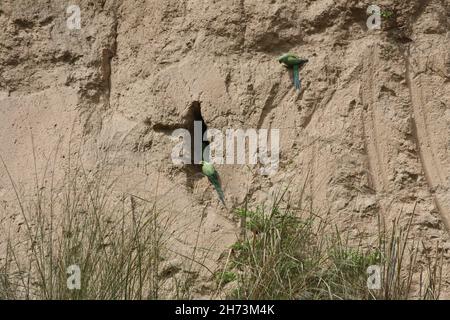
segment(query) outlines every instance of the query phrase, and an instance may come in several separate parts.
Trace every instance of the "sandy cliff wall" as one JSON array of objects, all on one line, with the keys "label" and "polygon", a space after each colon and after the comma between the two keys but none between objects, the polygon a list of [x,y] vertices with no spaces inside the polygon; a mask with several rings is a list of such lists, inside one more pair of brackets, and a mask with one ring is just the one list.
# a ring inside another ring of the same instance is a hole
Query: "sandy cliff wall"
[{"label": "sandy cliff wall", "polygon": [[[450,259],[450,246],[446,229],[450,224],[450,2],[443,0],[379,1],[378,5],[393,12],[390,18],[383,19],[381,30],[369,31],[366,26],[368,1],[334,0],[307,1],[207,0],[73,1],[81,7],[81,30],[67,29],[67,1],[0,0],[0,152],[15,178],[25,184],[33,171],[31,135],[39,158],[50,154],[59,138],[84,141],[86,161],[95,163],[94,155],[115,148],[118,171],[124,173],[123,188],[142,195],[159,194],[165,210],[178,212],[174,228],[184,229],[176,244],[185,251],[192,246],[199,231],[201,245],[213,246],[215,258],[234,240],[239,231],[230,211],[222,207],[208,182],[194,174],[195,168],[174,166],[170,157],[174,142],[169,138],[173,129],[186,126],[192,118],[192,108],[199,105],[204,120],[210,128],[277,128],[281,130],[279,171],[270,178],[259,174],[256,166],[228,165],[219,166],[229,207],[238,207],[246,201],[252,206],[268,199],[273,192],[290,183],[289,194],[294,204],[301,196],[305,206],[321,214],[329,213],[336,223],[356,237],[373,234],[379,214],[388,220],[400,215],[404,220],[414,213],[414,238],[423,239],[430,248],[437,243]],[[302,91],[295,91],[289,74],[275,59],[287,50],[310,60],[301,71]],[[0,173],[0,197],[9,202],[9,182],[2,167]],[[69,152],[63,143],[61,158]]]}]

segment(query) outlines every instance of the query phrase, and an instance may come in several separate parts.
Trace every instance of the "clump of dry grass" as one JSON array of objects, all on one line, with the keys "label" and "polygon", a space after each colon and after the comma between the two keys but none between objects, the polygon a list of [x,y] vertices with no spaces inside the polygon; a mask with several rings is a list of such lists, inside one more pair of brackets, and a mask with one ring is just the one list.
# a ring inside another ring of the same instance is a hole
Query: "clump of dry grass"
[{"label": "clump of dry grass", "polygon": [[[67,159],[62,183],[57,186],[55,182],[56,152],[53,162],[49,161],[40,177],[36,168],[34,192],[31,198],[24,197],[0,156],[15,193],[17,205],[25,230],[23,238],[8,236],[0,271],[0,299],[138,299],[191,298],[194,277],[177,277],[170,279],[160,275],[165,251],[175,252],[167,246],[171,235],[168,231],[171,220],[167,215],[162,215],[156,201],[118,192],[115,188],[114,166],[107,156],[98,160],[96,169],[86,170],[80,157]],[[425,267],[418,263],[419,243],[409,242],[411,221],[403,227],[395,223],[389,228],[379,222],[378,243],[371,248],[350,245],[338,230],[329,228],[329,222],[311,213],[300,215],[283,205],[283,194],[268,208],[262,207],[251,210],[246,207],[237,211],[243,222],[244,231],[241,240],[234,244],[223,267],[216,274],[218,292],[227,283],[234,282],[235,288],[230,297],[240,299],[409,299],[414,287],[419,288],[417,299],[439,299],[443,256],[429,256]],[[197,267],[206,267],[199,257],[199,233],[191,257],[180,255],[188,260],[188,274]],[[380,267],[380,290],[368,289],[368,267],[374,265]],[[79,289],[70,289],[68,269],[71,265],[79,267],[81,281]],[[174,281],[170,297],[164,290],[168,281]],[[419,273],[418,285],[413,279]]]},{"label": "clump of dry grass", "polygon": [[[170,236],[168,229],[170,218],[161,214],[155,202],[128,194],[119,193],[115,188],[116,181],[110,159],[106,157],[98,159],[96,168],[88,170],[84,168],[80,157],[66,160],[63,182],[58,187],[55,182],[55,168],[58,164],[55,156],[52,163],[48,162],[40,177],[36,169],[33,197],[27,198],[20,191],[2,159],[3,166],[8,176],[15,194],[19,215],[23,221],[24,237],[18,240],[17,235],[8,237],[4,254],[4,262],[0,267],[0,298],[5,299],[155,299],[162,298],[161,288],[166,280],[160,278],[160,269],[166,244]],[[72,281],[69,266],[79,267],[81,284],[79,289],[69,289],[68,281]]]}]

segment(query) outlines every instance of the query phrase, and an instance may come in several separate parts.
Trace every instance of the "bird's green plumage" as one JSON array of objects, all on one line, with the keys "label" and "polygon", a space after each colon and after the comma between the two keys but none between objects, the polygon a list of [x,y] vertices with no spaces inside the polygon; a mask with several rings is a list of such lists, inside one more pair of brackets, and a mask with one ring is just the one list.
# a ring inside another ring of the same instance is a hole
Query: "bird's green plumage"
[{"label": "bird's green plumage", "polygon": [[225,205],[224,196],[223,190],[222,190],[219,176],[213,165],[213,164],[210,163],[205,161],[202,161],[202,172],[208,179],[215,189],[218,194],[219,198],[224,205]]},{"label": "bird's green plumage", "polygon": [[300,88],[300,80],[299,71],[300,67],[301,67],[308,62],[308,59],[301,59],[296,56],[296,55],[289,53],[283,55],[278,58],[279,63],[281,63],[285,66],[293,69],[293,78],[295,87],[299,90]]},{"label": "bird's green plumage", "polygon": [[279,57],[278,60],[280,63],[284,63],[287,66],[292,66],[301,63],[301,60],[296,56],[292,54],[288,53]]},{"label": "bird's green plumage", "polygon": [[210,163],[205,161],[202,161],[202,173],[208,177],[212,176],[217,173],[216,172],[216,171],[213,165],[213,164]]},{"label": "bird's green plumage", "polygon": [[289,53],[288,53],[279,57],[278,60],[279,62],[284,64],[289,67],[291,67],[295,65],[302,65],[309,61],[306,59],[301,59],[296,56],[296,55]]}]

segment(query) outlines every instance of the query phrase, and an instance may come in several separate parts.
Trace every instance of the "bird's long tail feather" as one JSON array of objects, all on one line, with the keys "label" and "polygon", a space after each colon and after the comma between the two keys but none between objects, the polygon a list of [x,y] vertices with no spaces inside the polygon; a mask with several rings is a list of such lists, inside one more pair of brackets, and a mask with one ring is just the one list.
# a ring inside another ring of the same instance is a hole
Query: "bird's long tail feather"
[{"label": "bird's long tail feather", "polygon": [[296,89],[299,90],[300,90],[300,86],[299,71],[299,67],[298,65],[294,65],[293,67],[294,83]]},{"label": "bird's long tail feather", "polygon": [[219,197],[219,198],[225,207],[226,207],[225,201],[224,198],[224,194],[220,184],[220,181],[218,179],[210,178],[209,179],[209,180],[213,186],[217,193]]}]

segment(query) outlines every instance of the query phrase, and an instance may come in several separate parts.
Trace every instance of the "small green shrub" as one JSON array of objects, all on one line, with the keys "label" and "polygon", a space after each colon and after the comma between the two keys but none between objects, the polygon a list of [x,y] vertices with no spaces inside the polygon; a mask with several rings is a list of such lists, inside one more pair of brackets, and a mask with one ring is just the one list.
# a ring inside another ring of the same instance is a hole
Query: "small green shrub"
[{"label": "small green shrub", "polygon": [[[235,271],[237,278],[237,286],[231,294],[229,298],[242,299],[407,299],[411,297],[413,271],[420,268],[415,259],[418,250],[407,240],[411,223],[401,229],[395,223],[390,233],[380,227],[378,243],[376,247],[351,246],[347,241],[343,241],[339,231],[330,227],[329,223],[311,214],[302,217],[288,209],[281,210],[281,200],[277,200],[271,208],[241,209],[237,210],[237,215],[244,219],[244,236],[231,247],[231,256],[226,272]],[[420,293],[418,298],[438,298],[440,288],[440,269],[443,263],[438,257],[430,258],[427,282],[420,283],[420,288],[428,288]],[[382,271],[382,288],[378,290],[369,290],[367,286],[368,274],[368,266],[379,265]],[[388,276],[394,272],[396,277]],[[406,254],[406,248],[412,249]]]}]

